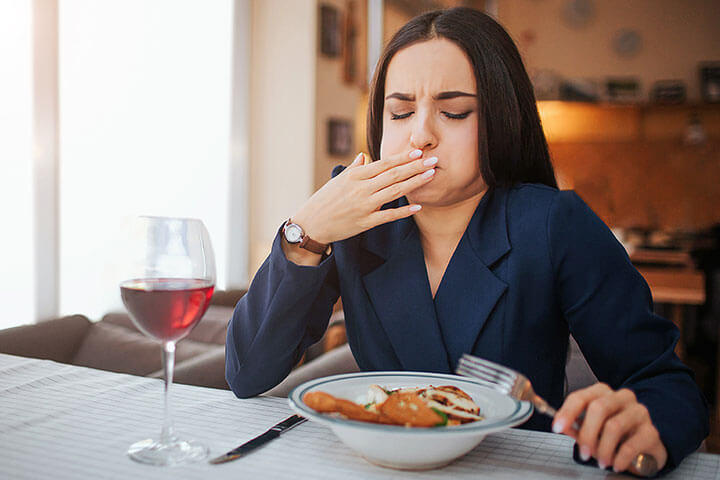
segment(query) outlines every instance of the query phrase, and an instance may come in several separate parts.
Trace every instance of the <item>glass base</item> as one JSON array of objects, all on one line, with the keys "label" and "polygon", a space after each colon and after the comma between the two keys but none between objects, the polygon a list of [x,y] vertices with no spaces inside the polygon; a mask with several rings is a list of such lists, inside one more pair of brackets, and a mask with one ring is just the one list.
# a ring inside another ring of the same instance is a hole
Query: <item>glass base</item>
[{"label": "glass base", "polygon": [[170,466],[196,462],[201,461],[207,458],[209,454],[208,448],[192,440],[187,441],[176,438],[172,438],[170,442],[164,443],[150,439],[139,441],[131,445],[127,453],[134,460],[141,463],[160,466]]}]

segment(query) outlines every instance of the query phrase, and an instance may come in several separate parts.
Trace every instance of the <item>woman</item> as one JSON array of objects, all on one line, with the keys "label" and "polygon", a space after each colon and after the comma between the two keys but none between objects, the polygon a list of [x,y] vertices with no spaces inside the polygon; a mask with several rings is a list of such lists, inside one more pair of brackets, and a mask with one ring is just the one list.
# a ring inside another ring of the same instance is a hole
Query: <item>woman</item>
[{"label": "woman", "polygon": [[[672,323],[653,314],[649,289],[609,230],[573,192],[558,192],[531,85],[518,52],[508,34],[492,18],[471,9],[461,8],[424,14],[410,21],[390,41],[377,67],[371,90],[367,140],[373,162],[365,165],[362,154],[305,202],[279,231],[269,257],[258,272],[247,295],[239,303],[228,329],[226,377],[233,391],[242,398],[262,393],[283,380],[308,347],[322,336],[337,298],[342,295],[349,343],[359,366],[365,370],[406,370],[453,372],[461,353],[469,352],[526,373],[541,396],[560,409],[553,422],[536,414],[525,426],[573,435],[583,459],[596,458],[600,466],[624,471],[638,452],[653,454],[661,467],[672,468],[697,447],[708,432],[707,408],[690,372],[672,352],[679,334]],[[571,394],[563,401],[564,369],[569,336],[572,332],[601,383]],[[570,427],[583,411],[587,413],[579,433]]]}]

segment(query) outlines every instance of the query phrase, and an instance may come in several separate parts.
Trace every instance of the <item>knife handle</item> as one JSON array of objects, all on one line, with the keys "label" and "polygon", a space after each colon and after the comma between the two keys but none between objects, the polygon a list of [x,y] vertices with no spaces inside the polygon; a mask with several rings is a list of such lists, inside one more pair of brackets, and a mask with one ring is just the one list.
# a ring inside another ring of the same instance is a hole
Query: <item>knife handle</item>
[{"label": "knife handle", "polygon": [[300,424],[305,422],[306,420],[305,418],[298,415],[292,415],[292,416],[277,424],[270,429],[272,431],[277,431],[278,433],[282,433]]},{"label": "knife handle", "polygon": [[218,457],[209,460],[210,463],[215,464],[225,463],[239,458],[272,440],[278,438],[281,434],[294,427],[306,421],[307,419],[298,415],[294,415],[275,425],[262,434]]}]

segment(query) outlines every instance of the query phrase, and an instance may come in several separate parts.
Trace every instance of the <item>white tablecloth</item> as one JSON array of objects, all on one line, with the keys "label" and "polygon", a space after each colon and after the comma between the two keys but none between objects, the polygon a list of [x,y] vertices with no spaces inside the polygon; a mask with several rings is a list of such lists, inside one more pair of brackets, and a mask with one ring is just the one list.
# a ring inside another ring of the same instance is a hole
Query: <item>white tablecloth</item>
[{"label": "white tablecloth", "polygon": [[[168,468],[140,465],[126,456],[127,447],[136,440],[158,436],[162,419],[162,381],[38,360],[0,354],[0,479],[165,478],[181,479],[186,478],[238,479],[249,478],[324,478],[341,479],[404,478],[487,478],[492,479],[627,478],[576,464],[571,458],[572,440],[564,436],[516,429],[489,436],[472,452],[445,468],[421,472],[404,472],[386,469],[370,464],[346,447],[324,426],[306,422],[244,458],[220,466],[204,463]],[[216,456],[263,432],[292,413],[285,399],[265,397],[241,400],[228,391],[174,384],[172,394],[176,430],[182,435],[204,442]],[[667,478],[682,479],[693,478],[720,479],[720,455],[694,454]]]}]

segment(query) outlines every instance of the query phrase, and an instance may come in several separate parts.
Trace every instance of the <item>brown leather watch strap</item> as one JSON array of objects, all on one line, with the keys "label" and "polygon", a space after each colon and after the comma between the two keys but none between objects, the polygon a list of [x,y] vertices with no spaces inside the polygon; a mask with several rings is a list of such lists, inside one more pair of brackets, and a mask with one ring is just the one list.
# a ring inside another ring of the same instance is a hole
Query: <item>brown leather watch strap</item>
[{"label": "brown leather watch strap", "polygon": [[[325,254],[329,254],[330,244],[324,244],[316,241],[312,239],[305,233],[301,226],[294,224],[295,226],[299,228],[303,235],[299,243],[293,242],[301,248],[305,249],[311,252],[322,255]],[[287,228],[288,225],[293,224],[291,217],[285,222],[285,226],[282,228]]]},{"label": "brown leather watch strap", "polygon": [[323,244],[311,239],[306,233],[299,244],[299,247],[307,250],[317,254],[325,254],[329,247],[329,244]]}]

